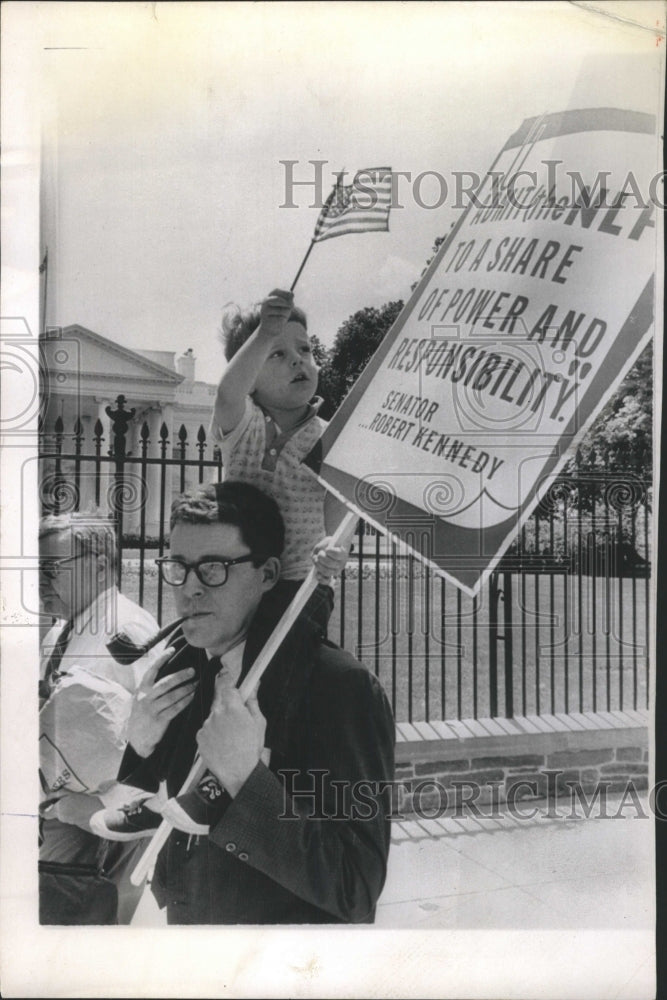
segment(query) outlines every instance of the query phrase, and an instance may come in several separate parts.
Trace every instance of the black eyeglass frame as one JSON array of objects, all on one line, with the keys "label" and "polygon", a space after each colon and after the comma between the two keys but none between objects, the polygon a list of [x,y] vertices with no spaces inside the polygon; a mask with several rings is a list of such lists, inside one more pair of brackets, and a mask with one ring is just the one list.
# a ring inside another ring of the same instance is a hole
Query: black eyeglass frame
[{"label": "black eyeglass frame", "polygon": [[82,552],[68,557],[40,557],[38,561],[38,568],[39,572],[44,574],[51,579],[55,579],[60,571],[63,564],[82,558],[87,554]]},{"label": "black eyeglass frame", "polygon": [[[217,588],[225,585],[229,577],[228,571],[230,566],[252,561],[264,561],[253,552],[239,557],[230,559],[205,558],[192,563],[176,557],[160,557],[154,560],[162,579],[168,586],[177,587],[183,586],[186,582],[190,571],[194,571],[199,581],[206,587]],[[222,565],[225,569],[224,579],[219,583],[208,583],[203,577],[200,571],[200,567],[209,564]],[[178,565],[185,569],[183,580],[179,583],[175,583],[167,579],[164,568],[165,564]]]}]

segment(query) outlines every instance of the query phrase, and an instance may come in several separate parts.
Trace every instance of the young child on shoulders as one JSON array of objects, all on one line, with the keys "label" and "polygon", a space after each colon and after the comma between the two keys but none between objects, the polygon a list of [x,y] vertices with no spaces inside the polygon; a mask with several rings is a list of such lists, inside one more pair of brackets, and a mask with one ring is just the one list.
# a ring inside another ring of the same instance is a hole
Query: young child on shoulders
[{"label": "young child on shoulders", "polygon": [[344,506],[326,491],[302,464],[302,459],[311,451],[327,424],[317,414],[321,401],[315,396],[318,377],[303,311],[294,306],[292,293],[276,289],[259,305],[245,312],[234,310],[222,319],[227,366],[218,385],[212,425],[213,442],[220,447],[225,477],[251,483],[275,498],[285,522],[286,538],[279,585],[282,597],[288,599],[297,591],[314,561],[319,582],[319,598],[309,605],[308,613],[326,627],[334,596],[327,583],[342,572],[350,549],[332,545],[330,538],[345,513]]},{"label": "young child on shoulders", "polygon": [[[212,438],[221,450],[225,478],[250,483],[272,496],[278,505],[285,525],[285,542],[279,583],[264,598],[278,603],[282,611],[299,588],[314,562],[319,585],[302,612],[325,634],[333,603],[333,591],[328,582],[342,572],[350,549],[346,546],[334,546],[329,536],[338,526],[347,509],[321,486],[301,463],[320,437],[327,423],[316,415],[321,401],[315,397],[319,372],[314,361],[304,313],[294,306],[292,293],[276,289],[258,306],[248,311],[228,313],[223,320],[227,365],[218,387],[212,423]],[[195,789],[171,799],[164,813],[176,828],[193,835],[206,835],[224,805],[217,780],[207,772]],[[95,817],[97,834],[113,841],[148,836],[159,824],[164,802],[143,797],[112,814],[110,821],[102,811]]]}]

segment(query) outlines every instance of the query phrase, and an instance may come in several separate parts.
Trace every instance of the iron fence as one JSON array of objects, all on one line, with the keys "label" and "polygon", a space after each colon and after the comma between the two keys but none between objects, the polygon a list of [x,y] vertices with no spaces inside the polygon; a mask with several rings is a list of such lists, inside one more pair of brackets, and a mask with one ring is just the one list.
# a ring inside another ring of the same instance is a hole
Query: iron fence
[{"label": "iron fence", "polygon": [[[603,467],[564,476],[551,488],[476,598],[470,598],[425,566],[413,554],[360,520],[352,556],[338,585],[329,635],[356,654],[383,682],[398,721],[501,717],[645,708],[649,697],[650,487],[634,477],[617,477]],[[163,621],[175,615],[172,592],[163,586],[153,561],[168,547],[168,513],[172,496],[197,483],[222,480],[222,461],[201,426],[194,442],[181,426],[173,443],[164,423],[152,442],[147,422],[138,429],[138,454],[127,451],[129,415],[120,396],[110,413],[110,447],[105,451],[104,427],[98,419],[88,443],[79,420],[68,433],[60,419],[40,431],[41,503],[43,513],[99,508],[115,521],[119,541],[118,586]]]}]

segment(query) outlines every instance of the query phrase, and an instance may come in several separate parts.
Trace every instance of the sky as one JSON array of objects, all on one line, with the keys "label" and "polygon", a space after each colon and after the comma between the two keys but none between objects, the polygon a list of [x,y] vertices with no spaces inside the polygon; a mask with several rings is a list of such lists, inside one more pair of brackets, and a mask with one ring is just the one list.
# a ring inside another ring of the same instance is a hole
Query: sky
[{"label": "sky", "polygon": [[[130,347],[180,352],[194,348],[198,378],[215,382],[223,365],[218,329],[225,306],[258,301],[274,287],[289,287],[308,246],[318,214],[311,187],[294,187],[294,208],[287,208],[287,159],[296,180],[314,179],[312,160],[322,160],[325,198],[337,171],[385,165],[411,174],[398,183],[400,207],[391,211],[389,232],[338,237],[315,246],[297,287],[297,302],[306,310],[311,331],[329,346],[342,322],[358,309],[408,297],[437,237],[446,233],[457,216],[454,171],[485,172],[509,135],[528,117],[573,106],[616,106],[655,111],[660,87],[654,25],[665,10],[657,3],[596,4],[614,16],[567,3],[546,3],[109,4],[57,3],[4,5],[32,12],[35,51],[41,73],[43,198],[41,251],[48,245],[47,323],[62,326],[77,323]],[[632,86],[614,67],[631,64]]]}]

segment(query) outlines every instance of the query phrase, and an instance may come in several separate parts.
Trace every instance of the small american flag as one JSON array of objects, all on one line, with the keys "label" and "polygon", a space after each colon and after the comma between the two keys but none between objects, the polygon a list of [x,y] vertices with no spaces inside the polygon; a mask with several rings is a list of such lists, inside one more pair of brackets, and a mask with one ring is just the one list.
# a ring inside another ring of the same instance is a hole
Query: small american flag
[{"label": "small american flag", "polygon": [[338,180],[322,210],[316,224],[313,242],[351,233],[360,233],[376,231],[388,231],[389,227],[388,219],[391,205],[392,177],[391,168],[366,168],[357,172],[352,183],[347,185],[342,183],[343,174],[339,175]]}]

